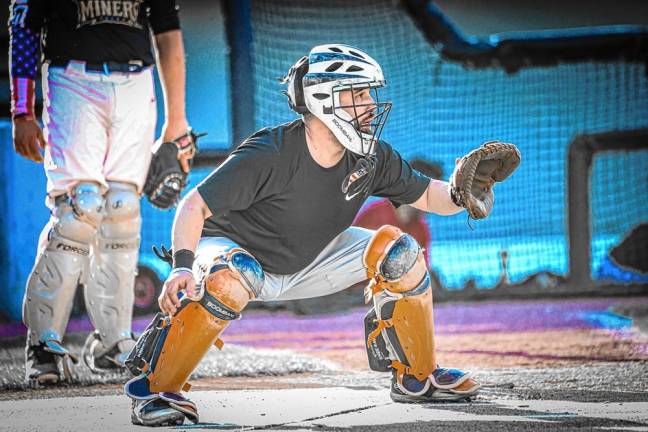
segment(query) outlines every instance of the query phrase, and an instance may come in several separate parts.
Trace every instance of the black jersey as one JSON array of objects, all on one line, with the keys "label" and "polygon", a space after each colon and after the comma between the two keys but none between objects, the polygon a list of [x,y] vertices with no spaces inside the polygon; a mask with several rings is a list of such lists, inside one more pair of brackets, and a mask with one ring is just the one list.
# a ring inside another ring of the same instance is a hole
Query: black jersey
[{"label": "black jersey", "polygon": [[[336,166],[325,168],[313,161],[306,143],[305,126],[301,120],[269,129],[263,129],[246,140],[213,172],[198,187],[198,191],[212,213],[211,217],[205,221],[203,236],[229,238],[254,255],[266,271],[277,274],[292,274],[306,267],[332,239],[350,226],[364,201],[364,194],[343,193],[341,186],[348,173],[352,171],[360,156],[347,151]],[[377,148],[376,174],[369,188],[371,195],[389,198],[397,204],[408,204],[417,200],[427,188],[430,179],[416,171],[387,143],[381,141]]]},{"label": "black jersey", "polygon": [[140,61],[145,65],[154,64],[155,60],[152,49],[151,31],[156,34],[179,28],[178,10],[175,0],[29,0],[23,3],[25,26],[38,33],[44,30],[43,55],[45,60],[60,62],[75,60],[85,61],[91,63]]}]

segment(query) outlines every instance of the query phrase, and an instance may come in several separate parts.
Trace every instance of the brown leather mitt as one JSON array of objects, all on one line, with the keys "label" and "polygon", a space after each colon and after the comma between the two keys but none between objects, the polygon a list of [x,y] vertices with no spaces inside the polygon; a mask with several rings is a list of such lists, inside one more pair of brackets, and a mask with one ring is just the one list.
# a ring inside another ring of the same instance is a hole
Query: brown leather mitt
[{"label": "brown leather mitt", "polygon": [[466,208],[471,218],[476,219],[486,218],[491,212],[494,204],[494,194],[492,189],[495,182],[501,182],[510,176],[520,164],[521,156],[517,147],[513,144],[496,141],[488,141],[459,160],[450,179],[450,195],[453,202],[458,206]]}]

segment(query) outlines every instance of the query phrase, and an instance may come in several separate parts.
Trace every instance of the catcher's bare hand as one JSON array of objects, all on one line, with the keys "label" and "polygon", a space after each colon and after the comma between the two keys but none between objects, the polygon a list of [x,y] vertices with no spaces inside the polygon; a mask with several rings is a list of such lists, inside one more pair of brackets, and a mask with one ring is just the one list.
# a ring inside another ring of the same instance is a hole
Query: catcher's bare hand
[{"label": "catcher's bare hand", "polygon": [[45,150],[46,142],[41,129],[37,121],[30,117],[22,116],[13,120],[13,138],[14,148],[17,153],[26,158],[35,162],[39,163],[43,162],[43,157],[39,149]]},{"label": "catcher's bare hand", "polygon": [[161,310],[171,316],[174,315],[181,304],[178,294],[181,291],[186,291],[186,295],[190,298],[196,296],[195,289],[196,284],[193,275],[190,271],[173,271],[169,276],[165,282],[161,293],[158,298],[158,302]]}]

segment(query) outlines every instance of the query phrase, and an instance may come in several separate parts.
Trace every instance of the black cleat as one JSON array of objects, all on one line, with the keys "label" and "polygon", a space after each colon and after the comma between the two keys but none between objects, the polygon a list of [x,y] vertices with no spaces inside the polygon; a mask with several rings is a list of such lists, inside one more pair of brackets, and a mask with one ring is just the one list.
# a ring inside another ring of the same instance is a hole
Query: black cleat
[{"label": "black cleat", "polygon": [[49,352],[44,349],[44,344],[42,344],[26,347],[25,380],[27,385],[32,388],[41,388],[58,384],[61,380],[60,371],[57,362],[57,356]]},{"label": "black cleat", "polygon": [[101,340],[97,331],[89,334],[84,344],[82,355],[84,361],[89,368],[95,373],[101,374],[111,372],[121,372],[126,370],[124,362],[130,350],[136,341],[129,339],[125,339],[116,344],[107,351]]}]

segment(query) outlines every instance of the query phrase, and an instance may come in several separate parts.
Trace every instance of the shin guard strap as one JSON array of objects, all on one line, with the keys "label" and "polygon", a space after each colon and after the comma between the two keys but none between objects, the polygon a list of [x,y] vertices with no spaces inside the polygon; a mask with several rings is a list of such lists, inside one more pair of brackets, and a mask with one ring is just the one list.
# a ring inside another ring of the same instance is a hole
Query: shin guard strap
[{"label": "shin guard strap", "polygon": [[392,360],[391,365],[391,366],[396,372],[397,379],[399,383],[402,383],[403,376],[410,373],[410,368],[404,364],[399,361],[395,360]]},{"label": "shin guard strap", "polygon": [[367,338],[367,347],[370,347],[373,341],[380,335],[382,330],[393,327],[393,323],[391,319],[387,319],[389,320],[377,320],[377,325],[376,329],[371,332]]},{"label": "shin guard strap", "polygon": [[423,277],[419,283],[414,289],[401,293],[403,297],[416,296],[420,295],[424,293],[431,288],[431,280],[429,272],[426,271]]},{"label": "shin guard strap", "polygon": [[206,290],[202,298],[199,302],[208,312],[217,318],[227,321],[239,319],[240,318],[240,314],[224,304]]}]

